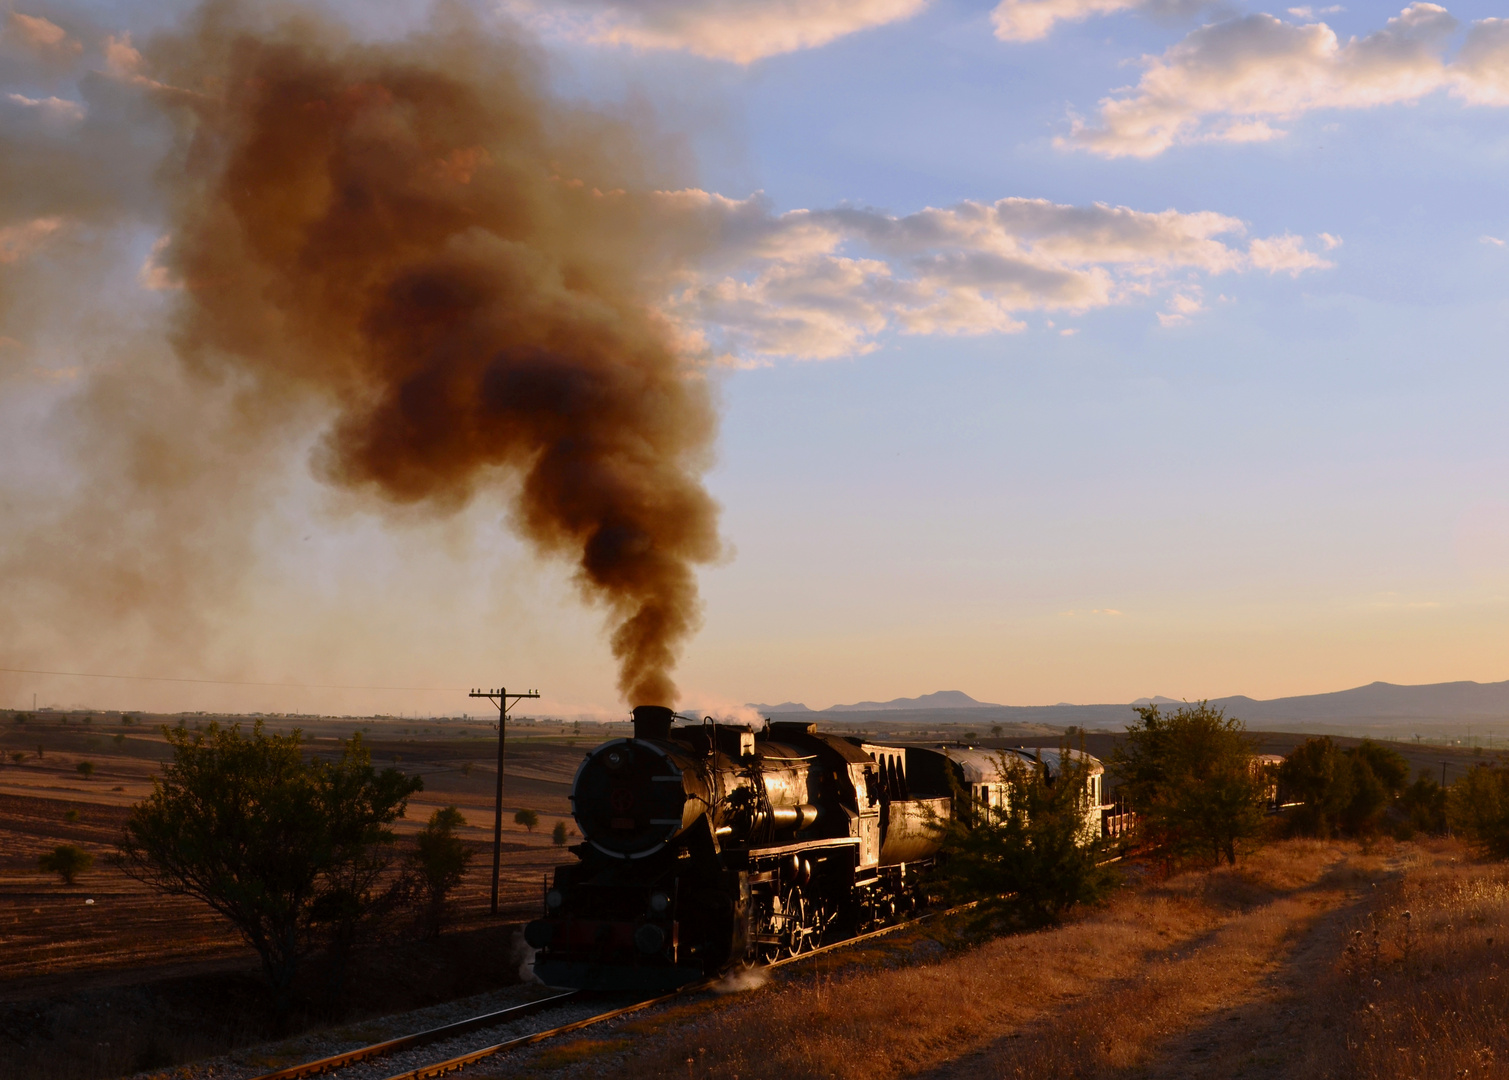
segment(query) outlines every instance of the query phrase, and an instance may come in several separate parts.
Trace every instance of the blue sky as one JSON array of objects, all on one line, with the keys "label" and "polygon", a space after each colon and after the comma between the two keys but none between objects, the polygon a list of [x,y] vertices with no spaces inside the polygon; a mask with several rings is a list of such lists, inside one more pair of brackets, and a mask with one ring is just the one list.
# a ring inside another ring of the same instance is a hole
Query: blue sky
[{"label": "blue sky", "polygon": [[[801,700],[815,707],[953,688],[1008,704],[1320,692],[1369,681],[1501,680],[1509,618],[1509,440],[1502,420],[1509,325],[1509,31],[1492,4],[1347,4],[1344,10],[1102,3],[1111,13],[1057,22],[1038,40],[1000,40],[989,3],[812,3],[766,18],[774,6],[673,0],[643,6],[581,3],[509,10],[545,49],[559,94],[647,110],[693,161],[696,187],[741,203],[756,240],[735,240],[670,309],[715,350],[723,424],[709,481],[733,556],[701,572],[705,627],[687,648],[678,676],[690,704]],[[485,501],[451,522],[394,525],[337,506],[290,449],[285,478],[268,486],[252,569],[219,599],[202,650],[174,654],[142,629],[126,648],[90,634],[10,630],[15,666],[292,682],[456,686],[504,678],[541,685],[552,709],[617,708],[598,614],[580,607],[564,570],[529,556]],[[0,693],[197,707],[460,710],[445,696],[174,687],[0,677]],[[967,234],[957,208],[1033,199],[1091,215]],[[1003,296],[959,268],[1006,245],[1055,281]],[[91,9],[91,24],[142,38],[178,16],[162,6],[120,4]],[[60,392],[16,376],[0,380],[1,407],[45,420]],[[1,474],[18,491],[46,465],[46,439],[4,442]],[[1096,204],[1139,214],[1136,257],[1116,257]],[[836,292],[811,285],[843,259],[884,267]],[[393,7],[365,32],[390,37],[423,19],[420,7]],[[14,12],[72,28],[84,9],[17,5]],[[780,45],[805,19],[832,40],[799,49]],[[1073,15],[1075,0],[1028,0],[1018,8]],[[800,283],[785,292],[760,286],[778,271]],[[1190,224],[1201,214],[1233,219],[1216,232]],[[32,101],[66,90],[5,86]],[[820,249],[799,248],[809,226],[828,238]]]}]

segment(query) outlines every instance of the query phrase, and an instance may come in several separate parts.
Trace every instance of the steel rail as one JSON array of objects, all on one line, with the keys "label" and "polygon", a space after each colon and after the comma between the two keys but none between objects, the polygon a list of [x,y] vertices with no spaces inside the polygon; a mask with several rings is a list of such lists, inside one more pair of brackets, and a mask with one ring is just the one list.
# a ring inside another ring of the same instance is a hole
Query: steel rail
[{"label": "steel rail", "polygon": [[[261,1076],[252,1080],[294,1080],[475,1029],[495,1026],[513,1016],[527,1015],[576,996],[582,991],[571,991],[427,1031],[373,1045]],[[393,1075],[385,1080],[429,1080],[463,1068],[478,1061],[675,1000],[679,997],[709,989],[729,973],[697,981],[672,992],[575,1021]],[[961,913],[979,905],[983,901],[973,901],[946,909],[924,913],[920,916],[814,948],[764,964],[755,965],[753,970],[778,968],[870,940],[934,919]],[[1105,862],[1120,861],[1118,856]]]},{"label": "steel rail", "polygon": [[298,1080],[369,1059],[386,1055],[474,1030],[495,1026],[511,1019],[535,1013],[578,996],[580,991],[572,990],[512,1007],[352,1050],[258,1076],[253,1080]]},{"label": "steel rail", "polygon": [[[603,1022],[672,1001],[682,996],[708,989],[725,977],[727,973],[695,982],[672,992],[553,1028],[523,1036],[448,1059],[393,1075],[385,1080],[429,1080],[466,1067],[483,1059],[579,1030]],[[975,902],[940,911],[932,912],[893,925],[835,942],[765,964],[755,966],[753,970],[771,969],[802,961],[826,952],[876,938],[933,918],[954,914],[976,906]]]}]

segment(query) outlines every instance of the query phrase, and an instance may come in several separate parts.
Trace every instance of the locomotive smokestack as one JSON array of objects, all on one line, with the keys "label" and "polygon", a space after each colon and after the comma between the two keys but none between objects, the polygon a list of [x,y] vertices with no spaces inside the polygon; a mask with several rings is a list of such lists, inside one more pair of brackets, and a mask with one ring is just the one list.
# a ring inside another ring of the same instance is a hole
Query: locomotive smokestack
[{"label": "locomotive smokestack", "polygon": [[666,740],[669,736],[674,716],[673,709],[664,706],[642,705],[632,709],[634,724],[634,738],[639,739]]}]

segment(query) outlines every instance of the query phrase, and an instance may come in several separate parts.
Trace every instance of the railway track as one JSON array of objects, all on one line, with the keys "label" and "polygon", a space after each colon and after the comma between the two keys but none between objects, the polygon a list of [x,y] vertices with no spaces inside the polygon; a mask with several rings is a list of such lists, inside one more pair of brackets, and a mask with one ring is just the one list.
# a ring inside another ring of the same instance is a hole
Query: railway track
[{"label": "railway track", "polygon": [[[495,1027],[532,1014],[545,1011],[585,997],[582,991],[568,991],[516,1006],[264,1074],[252,1080],[294,1080],[326,1074],[428,1044],[445,1041],[468,1032]],[[484,1059],[573,1032],[707,990],[721,980],[722,976],[699,981],[670,993],[610,1009],[606,1011],[391,1075],[385,1080],[427,1080],[454,1072]],[[966,904],[920,917],[818,947],[760,966],[761,971],[780,968],[838,949],[848,947],[916,925],[927,920],[961,912],[975,905]]]}]

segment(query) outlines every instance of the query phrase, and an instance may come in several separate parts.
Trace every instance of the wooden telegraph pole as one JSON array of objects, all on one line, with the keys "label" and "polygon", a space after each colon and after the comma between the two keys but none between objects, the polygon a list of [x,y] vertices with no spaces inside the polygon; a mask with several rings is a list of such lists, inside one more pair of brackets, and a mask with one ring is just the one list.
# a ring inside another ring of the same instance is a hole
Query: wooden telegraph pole
[{"label": "wooden telegraph pole", "polygon": [[516,700],[541,697],[537,689],[521,693],[509,693],[503,687],[496,690],[471,689],[468,697],[494,700],[499,709],[499,732],[495,802],[494,846],[491,896],[491,914],[496,916],[498,912],[499,883],[501,859],[501,844],[503,787],[506,721],[508,711]]}]

